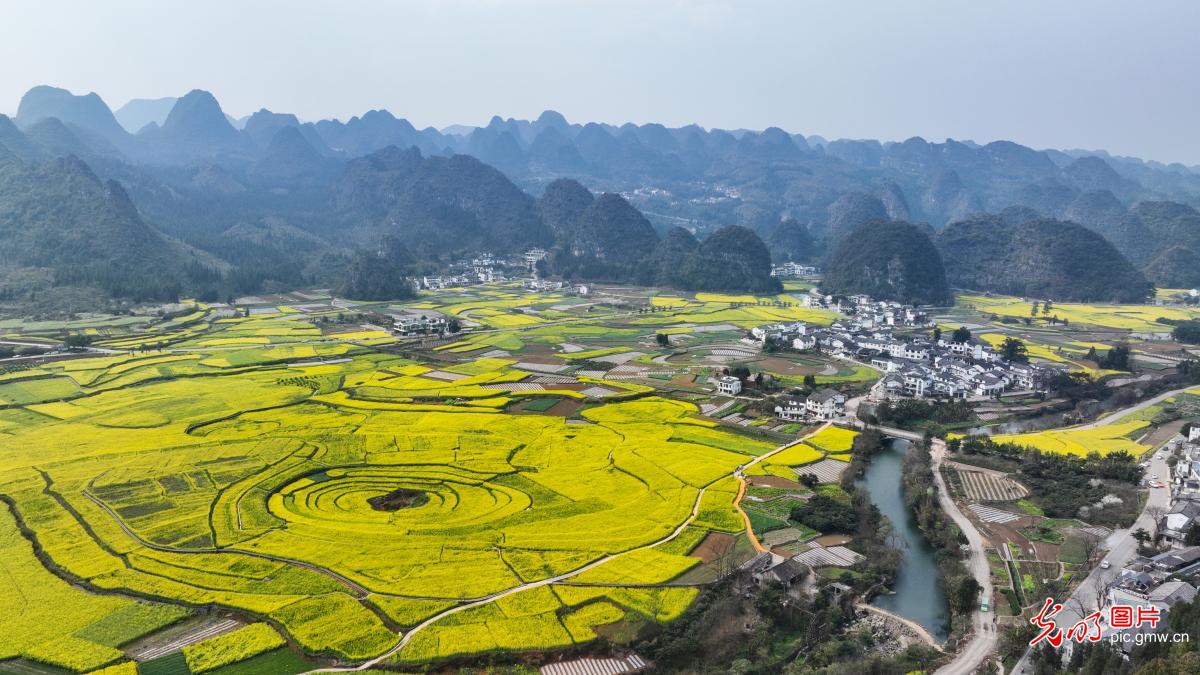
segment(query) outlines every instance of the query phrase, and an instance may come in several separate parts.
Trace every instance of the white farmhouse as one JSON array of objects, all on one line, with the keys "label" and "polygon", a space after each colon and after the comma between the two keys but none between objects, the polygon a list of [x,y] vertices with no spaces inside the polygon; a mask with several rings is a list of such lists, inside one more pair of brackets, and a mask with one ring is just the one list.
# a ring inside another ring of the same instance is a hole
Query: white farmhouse
[{"label": "white farmhouse", "polygon": [[807,411],[816,418],[827,420],[844,415],[846,398],[843,394],[835,390],[826,388],[816,391],[808,396],[805,403]]},{"label": "white farmhouse", "polygon": [[1177,548],[1182,547],[1189,532],[1196,526],[1197,518],[1200,518],[1200,501],[1189,499],[1182,499],[1176,501],[1171,508],[1163,518],[1161,530],[1161,536],[1170,543],[1171,547]]},{"label": "white farmhouse", "polygon": [[807,406],[805,400],[787,399],[775,407],[775,413],[777,417],[789,421],[794,421],[804,419],[807,413]]},{"label": "white farmhouse", "polygon": [[730,396],[734,396],[738,394],[742,391],[742,383],[739,378],[731,376],[721,376],[716,379],[716,387],[719,394]]},{"label": "white farmhouse", "polygon": [[816,348],[817,344],[817,336],[810,334],[806,335],[801,335],[793,339],[792,344],[793,349],[800,350],[810,350]]}]

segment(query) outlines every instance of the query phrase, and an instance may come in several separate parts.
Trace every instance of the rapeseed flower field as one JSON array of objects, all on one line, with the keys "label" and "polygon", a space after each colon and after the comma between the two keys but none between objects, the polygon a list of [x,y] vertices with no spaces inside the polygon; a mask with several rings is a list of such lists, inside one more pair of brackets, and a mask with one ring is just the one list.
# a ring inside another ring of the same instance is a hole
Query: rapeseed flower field
[{"label": "rapeseed flower field", "polygon": [[[1063,303],[1054,302],[1050,313],[1074,324],[1082,324],[1141,332],[1170,332],[1170,326],[1157,321],[1158,318],[1181,320],[1200,318],[1200,310],[1146,305]],[[1031,317],[1032,303],[1017,298],[1004,296],[964,296],[956,298],[959,304],[972,306],[981,313],[1020,318]]]},{"label": "rapeseed flower field", "polygon": [[1083,456],[1093,452],[1103,455],[1119,451],[1126,451],[1136,456],[1148,450],[1149,446],[1138,443],[1135,439],[1139,430],[1150,425],[1147,420],[1132,420],[1117,422],[1093,428],[1065,428],[1020,434],[992,435],[990,439],[997,443],[1010,443],[1036,449],[1045,452]]},{"label": "rapeseed flower field", "polygon": [[[219,607],[266,621],[185,649],[190,669],[201,672],[275,648],[286,638],[310,653],[355,662],[391,653],[392,662],[409,663],[494,650],[523,650],[567,646],[596,638],[594,628],[635,615],[664,622],[681,614],[697,594],[690,588],[658,587],[700,563],[686,554],[711,530],[741,532],[735,470],[774,446],[703,421],[695,404],[656,396],[648,385],[580,376],[574,388],[552,383],[521,389],[532,376],[513,358],[461,358],[449,365],[369,349],[386,337],[377,330],[346,330],[324,335],[296,312],[222,318],[199,310],[160,325],[146,336],[114,336],[107,344],[132,352],[53,362],[0,377],[0,492],[9,507],[0,520],[0,561],[4,569],[0,634],[21,636],[0,646],[0,658],[23,657],[79,672],[119,664],[126,658],[117,646],[179,619],[191,608]],[[512,400],[550,395],[586,404],[576,417],[505,412]],[[456,315],[505,328],[518,322],[520,302],[483,306],[453,305]],[[534,325],[522,339],[547,342],[604,333],[595,326]],[[821,448],[803,447],[818,457],[845,444],[831,437]],[[405,631],[424,624],[409,643],[393,653]]]}]

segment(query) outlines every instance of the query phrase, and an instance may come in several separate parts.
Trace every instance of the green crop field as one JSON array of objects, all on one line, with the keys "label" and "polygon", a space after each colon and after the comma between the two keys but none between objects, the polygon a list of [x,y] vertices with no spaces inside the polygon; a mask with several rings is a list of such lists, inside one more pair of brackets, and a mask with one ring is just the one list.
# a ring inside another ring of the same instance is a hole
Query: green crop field
[{"label": "green crop field", "polygon": [[[653,338],[653,329],[582,322],[545,325],[547,316],[515,310],[559,300],[505,296],[421,300],[501,332],[479,334],[426,356],[375,351],[371,346],[392,340],[371,328],[323,332],[297,312],[219,318],[203,309],[138,330],[115,324],[105,346],[127,352],[49,363],[0,379],[0,491],[6,507],[0,517],[0,636],[0,659],[21,658],[75,671],[130,665],[119,647],[210,606],[259,622],[184,650],[183,663],[196,673],[281,658],[276,650],[286,638],[317,662],[382,660],[398,666],[488,652],[562,648],[596,639],[598,627],[621,621],[669,621],[683,612],[698,593],[694,588],[659,586],[700,563],[687,555],[709,530],[742,531],[735,470],[775,446],[705,421],[694,404],[657,396],[650,385],[579,375],[575,384],[526,385],[536,374],[519,369],[520,357],[481,357],[454,351],[466,344],[538,349],[569,339],[584,343],[579,360],[624,352],[614,341]],[[798,465],[848,447],[849,437],[830,432],[777,461]],[[741,312],[745,321],[754,315],[704,298],[679,312]],[[571,419],[551,413],[555,402],[584,404]],[[506,414],[511,403],[536,414]]]}]

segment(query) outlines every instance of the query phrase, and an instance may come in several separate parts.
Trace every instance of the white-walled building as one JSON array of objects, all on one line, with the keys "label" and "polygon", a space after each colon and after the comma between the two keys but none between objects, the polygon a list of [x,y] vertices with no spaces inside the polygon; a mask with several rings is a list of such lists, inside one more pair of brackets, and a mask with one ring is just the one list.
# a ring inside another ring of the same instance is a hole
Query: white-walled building
[{"label": "white-walled building", "polygon": [[826,388],[817,391],[809,395],[805,402],[808,412],[817,419],[827,420],[844,415],[846,398],[843,394],[835,390]]},{"label": "white-walled building", "polygon": [[742,383],[739,378],[732,376],[721,376],[716,379],[716,387],[719,394],[727,396],[734,396],[738,394],[742,391]]}]

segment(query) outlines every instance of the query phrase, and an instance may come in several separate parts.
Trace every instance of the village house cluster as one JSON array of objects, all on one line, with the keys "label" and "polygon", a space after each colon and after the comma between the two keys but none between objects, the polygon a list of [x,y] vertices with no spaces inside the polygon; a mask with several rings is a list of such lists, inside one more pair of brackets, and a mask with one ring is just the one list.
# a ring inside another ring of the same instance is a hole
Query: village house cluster
[{"label": "village house cluster", "polygon": [[[1157,524],[1157,535],[1169,549],[1152,556],[1137,556],[1124,566],[1106,587],[1099,609],[1103,612],[1114,606],[1124,605],[1156,609],[1158,613],[1158,628],[1163,626],[1173,606],[1182,602],[1192,602],[1200,588],[1200,546],[1188,544],[1195,542],[1194,531],[1200,522],[1200,425],[1194,425],[1167,443],[1159,452],[1175,453],[1179,460],[1169,478],[1173,503]],[[1115,641],[1126,653],[1135,645],[1134,634],[1154,631],[1154,626],[1119,627],[1106,625],[1102,629],[1102,638]],[[1068,641],[1064,646],[1064,658],[1069,658],[1072,645]],[[1151,479],[1151,489],[1168,486]]]},{"label": "village house cluster", "polygon": [[825,327],[799,322],[768,325],[752,329],[750,339],[764,345],[773,342],[801,351],[814,351],[839,359],[869,364],[884,374],[869,393],[873,400],[889,400],[903,397],[926,398],[987,398],[1012,390],[1042,391],[1050,375],[1057,372],[1054,368],[1026,363],[1007,362],[987,343],[974,337],[960,342],[945,334],[937,340],[896,335],[893,329],[930,327],[929,317],[918,309],[894,303],[874,301],[864,295],[849,298],[851,316]]},{"label": "village house cluster", "polygon": [[[1102,639],[1114,642],[1127,654],[1137,643],[1133,638],[1135,634],[1151,632],[1164,626],[1173,607],[1178,604],[1191,602],[1197,595],[1196,583],[1200,583],[1200,545],[1157,554],[1151,557],[1139,556],[1126,565],[1107,587],[1100,609],[1105,616],[1110,608],[1117,606],[1139,607],[1157,615],[1157,624],[1124,626],[1102,625]],[[1071,643],[1067,641],[1064,658],[1069,658]]]},{"label": "village house cluster", "polygon": [[448,320],[446,316],[434,311],[409,311],[393,317],[393,326],[392,331],[395,335],[407,337],[423,335],[435,335],[447,332],[449,328]]},{"label": "village house cluster", "polygon": [[783,279],[815,279],[818,275],[817,267],[791,262],[781,264],[772,266],[771,276]]},{"label": "village house cluster", "polygon": [[1178,459],[1169,478],[1173,501],[1170,509],[1163,517],[1158,532],[1165,542],[1174,547],[1183,547],[1195,528],[1200,526],[1200,424],[1193,424],[1189,428],[1186,436],[1181,435],[1171,441],[1165,446],[1164,451],[1175,453]]},{"label": "village house cluster", "polygon": [[785,399],[775,407],[776,416],[787,421],[830,420],[845,416],[846,396],[835,389],[823,388],[813,392],[803,399]]},{"label": "village house cluster", "polygon": [[536,264],[547,256],[547,250],[536,248],[516,256],[502,258],[490,253],[485,253],[473,258],[454,261],[448,267],[446,274],[424,276],[414,280],[417,290],[434,290],[508,281],[522,276],[526,273],[536,275]]}]

